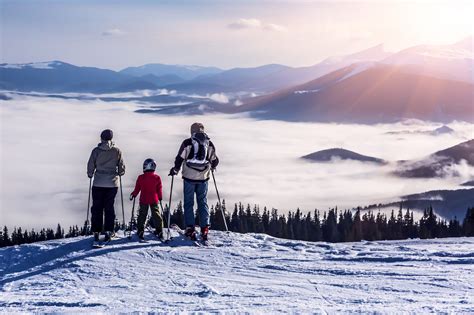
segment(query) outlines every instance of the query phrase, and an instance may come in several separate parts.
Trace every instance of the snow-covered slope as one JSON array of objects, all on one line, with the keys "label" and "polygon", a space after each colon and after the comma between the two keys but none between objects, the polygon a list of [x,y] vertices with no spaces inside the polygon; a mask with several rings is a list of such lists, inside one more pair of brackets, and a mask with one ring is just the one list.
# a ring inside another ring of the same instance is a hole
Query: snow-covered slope
[{"label": "snow-covered slope", "polygon": [[0,299],[0,312],[9,313],[17,311],[60,312],[198,311],[264,312],[269,314],[295,312],[401,312],[441,312],[474,313],[474,238],[331,244],[283,240],[260,234],[228,234],[212,231],[214,248],[199,248],[178,240],[171,246],[154,241],[147,243],[131,242],[124,238],[114,240],[111,245],[102,249],[90,250],[90,238],[73,238],[0,249],[1,290]]}]

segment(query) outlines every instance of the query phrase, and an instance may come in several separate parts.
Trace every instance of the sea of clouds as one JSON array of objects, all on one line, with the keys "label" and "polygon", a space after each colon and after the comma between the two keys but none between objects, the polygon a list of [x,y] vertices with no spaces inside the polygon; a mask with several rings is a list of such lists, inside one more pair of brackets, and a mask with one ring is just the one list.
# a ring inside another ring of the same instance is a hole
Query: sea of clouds
[{"label": "sea of clouds", "polygon": [[[116,145],[122,150],[127,169],[122,181],[127,221],[130,215],[131,203],[128,198],[137,176],[141,174],[143,160],[150,157],[157,161],[159,174],[164,182],[165,201],[168,201],[170,179],[167,175],[182,140],[189,136],[189,126],[196,121],[202,122],[215,145],[221,162],[216,173],[220,193],[231,209],[234,202],[242,202],[277,208],[282,212],[300,207],[303,211],[326,210],[331,207],[348,208],[398,200],[399,196],[436,189],[454,189],[474,175],[473,168],[465,165],[460,169],[461,176],[442,179],[401,179],[390,174],[395,168],[395,162],[384,166],[350,161],[335,161],[331,163],[312,163],[299,158],[304,155],[319,150],[338,147],[391,161],[421,158],[436,151],[470,139],[474,133],[474,125],[459,122],[450,124],[455,133],[435,137],[427,133],[397,134],[386,134],[390,131],[416,131],[433,130],[441,125],[416,121],[393,124],[373,125],[302,123],[257,120],[241,115],[178,116],[134,113],[144,105],[131,102],[104,102],[96,100],[70,100],[16,95],[12,100],[0,101],[1,128],[0,141],[0,204],[1,208],[0,225],[34,228],[53,226],[60,221],[65,226],[84,223],[86,215],[89,180],[86,175],[86,164],[91,151],[98,144],[100,131],[107,128],[114,129]],[[173,193],[173,204],[182,199],[182,180],[178,176]],[[214,188],[210,185],[209,199],[211,203],[217,202]],[[120,196],[116,200],[116,211],[121,221]]]}]

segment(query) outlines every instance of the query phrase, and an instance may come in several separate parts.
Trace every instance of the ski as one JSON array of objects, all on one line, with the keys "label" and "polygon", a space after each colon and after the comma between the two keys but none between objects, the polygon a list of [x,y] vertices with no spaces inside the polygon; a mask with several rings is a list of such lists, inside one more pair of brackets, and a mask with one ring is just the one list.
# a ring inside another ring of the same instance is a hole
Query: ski
[{"label": "ski", "polygon": [[[151,230],[149,226],[147,226],[147,229],[150,233],[155,238],[159,241],[164,244],[166,244],[170,241],[168,240],[167,240],[162,237],[159,237],[161,236],[155,234],[154,231]],[[163,234],[165,232],[162,232],[162,236]],[[171,241],[171,238],[170,239]]]},{"label": "ski", "polygon": [[101,240],[99,237],[99,241],[97,241],[93,240],[92,247],[93,248],[97,249],[98,248],[102,248],[109,244],[110,243],[112,239],[118,238],[117,235],[117,233],[115,233],[111,235],[111,237],[107,240],[106,241],[104,236]]},{"label": "ski", "polygon": [[103,247],[102,243],[97,241],[93,241],[92,248],[101,248]]},{"label": "ski", "polygon": [[[205,245],[202,240],[197,240],[199,239],[193,240],[185,235],[185,231],[183,231],[180,227],[175,224],[171,224],[170,228],[178,233],[182,236],[187,240],[192,242],[195,246],[200,247],[207,246],[209,245]],[[196,237],[198,235],[197,231],[196,233]],[[209,244],[208,240],[207,242],[206,240],[207,244]]]}]

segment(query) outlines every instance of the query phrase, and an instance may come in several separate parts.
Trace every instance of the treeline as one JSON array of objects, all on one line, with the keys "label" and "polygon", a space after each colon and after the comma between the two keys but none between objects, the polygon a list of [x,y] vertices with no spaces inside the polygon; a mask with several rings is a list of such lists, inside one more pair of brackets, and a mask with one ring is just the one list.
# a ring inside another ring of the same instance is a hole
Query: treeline
[{"label": "treeline", "polygon": [[[449,237],[474,236],[474,208],[469,208],[463,221],[461,222],[455,218],[448,221],[438,218],[431,207],[425,209],[423,215],[419,221],[414,221],[414,213],[408,209],[404,210],[400,207],[397,213],[394,209],[389,216],[381,212],[363,211],[359,209],[355,211],[347,210],[341,211],[336,208],[322,213],[317,210],[305,214],[299,209],[291,211],[287,214],[279,214],[277,209],[268,210],[265,206],[262,211],[256,204],[252,207],[249,205],[235,204],[232,212],[227,211],[223,201],[223,208],[226,214],[226,220],[230,231],[242,233],[262,233],[281,238],[310,241],[343,242],[348,242],[364,240],[392,240],[414,238],[424,239]],[[224,222],[220,211],[217,205],[211,208],[211,228],[215,230],[225,230]],[[172,214],[171,221],[183,228],[184,213],[180,202]],[[196,222],[200,219],[196,216]]]},{"label": "treeline", "polygon": [[70,227],[68,232],[66,233],[59,223],[54,231],[52,228],[43,229],[39,230],[38,232],[33,229],[29,231],[24,230],[20,227],[16,228],[16,226],[10,234],[8,229],[5,225],[2,231],[0,231],[0,247],[24,244],[56,239],[68,238],[87,234],[87,231],[84,227],[80,229],[77,225]]},{"label": "treeline", "polygon": [[[281,238],[310,241],[343,242],[348,242],[364,240],[372,241],[377,240],[393,240],[413,238],[419,238],[424,239],[449,237],[474,236],[474,208],[469,208],[462,222],[455,218],[448,221],[438,218],[431,207],[425,209],[423,215],[419,221],[415,221],[413,212],[408,209],[403,210],[401,206],[397,212],[393,210],[389,216],[381,212],[363,211],[359,209],[354,211],[333,209],[322,212],[316,210],[304,214],[300,209],[285,214],[279,214],[277,209],[268,210],[265,206],[262,211],[259,206],[235,204],[233,211],[229,212],[223,201],[223,209],[226,214],[226,220],[229,230],[240,233],[262,233]],[[66,234],[64,230],[58,223],[56,230],[50,229],[43,229],[38,232],[34,230],[27,231],[16,227],[10,234],[6,226],[0,232],[0,247],[57,239],[88,235],[92,234],[86,223],[83,227],[71,226]],[[220,209],[217,205],[210,208],[211,229],[225,231],[225,226]],[[172,212],[170,221],[184,229],[184,213],[181,201]],[[130,226],[122,226],[116,219],[116,230],[127,228]],[[168,208],[165,208],[164,218],[168,218]],[[198,222],[200,217],[196,216],[196,222]]]}]

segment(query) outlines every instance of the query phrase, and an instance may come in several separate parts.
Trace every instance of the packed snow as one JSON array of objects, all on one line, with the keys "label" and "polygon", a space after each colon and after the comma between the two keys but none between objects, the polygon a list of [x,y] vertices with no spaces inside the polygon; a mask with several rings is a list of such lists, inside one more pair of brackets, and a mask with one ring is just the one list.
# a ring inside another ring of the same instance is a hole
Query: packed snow
[{"label": "packed snow", "polygon": [[0,249],[1,290],[0,299],[0,310],[5,313],[22,311],[31,312],[114,312],[149,311],[263,312],[271,314],[294,312],[330,313],[339,312],[441,312],[474,313],[474,238],[390,241],[329,244],[278,239],[262,234],[237,234],[212,231],[212,247],[197,247],[178,237],[167,245],[151,238],[147,244],[124,238],[114,239],[111,244],[101,249],[90,249],[91,238],[83,237],[43,242]]}]

